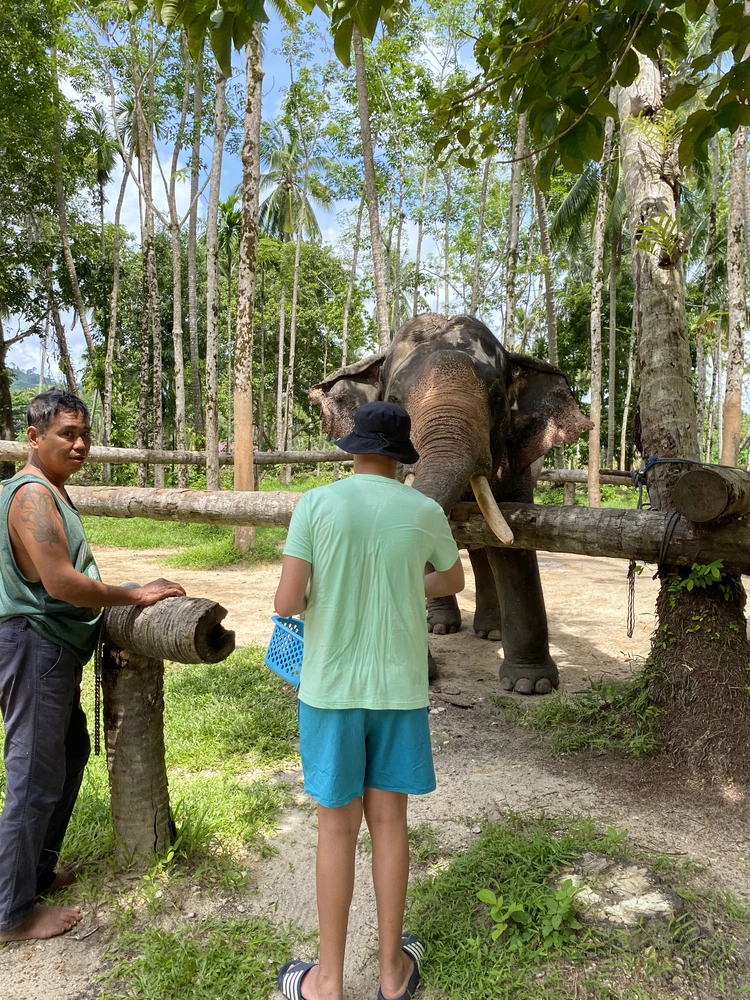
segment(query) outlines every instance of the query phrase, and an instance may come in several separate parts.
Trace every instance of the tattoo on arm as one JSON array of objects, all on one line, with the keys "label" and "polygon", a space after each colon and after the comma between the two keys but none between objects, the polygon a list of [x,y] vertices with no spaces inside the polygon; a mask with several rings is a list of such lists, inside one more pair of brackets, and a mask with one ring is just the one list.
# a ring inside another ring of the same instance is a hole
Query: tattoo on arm
[{"label": "tattoo on arm", "polygon": [[58,522],[59,515],[54,501],[45,487],[23,491],[23,495],[18,497],[18,503],[21,522],[25,525],[35,541],[41,544],[46,543],[52,546],[59,544],[61,539]]}]

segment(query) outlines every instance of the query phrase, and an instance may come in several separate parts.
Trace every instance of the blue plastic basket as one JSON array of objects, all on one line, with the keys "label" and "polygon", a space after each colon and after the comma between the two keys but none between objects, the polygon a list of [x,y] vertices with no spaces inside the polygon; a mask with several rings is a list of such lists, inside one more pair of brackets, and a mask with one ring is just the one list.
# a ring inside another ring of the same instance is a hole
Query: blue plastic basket
[{"label": "blue plastic basket", "polygon": [[268,667],[296,688],[299,684],[303,657],[304,637],[304,621],[293,617],[284,618],[273,614],[274,628],[265,657],[265,662]]}]

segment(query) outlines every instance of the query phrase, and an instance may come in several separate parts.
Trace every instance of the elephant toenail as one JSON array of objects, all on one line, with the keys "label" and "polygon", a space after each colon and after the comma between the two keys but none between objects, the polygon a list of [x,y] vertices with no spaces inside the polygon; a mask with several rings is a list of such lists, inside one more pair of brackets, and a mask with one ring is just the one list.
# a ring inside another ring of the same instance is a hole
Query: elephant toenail
[{"label": "elephant toenail", "polygon": [[516,683],[514,689],[517,694],[528,695],[534,693],[534,683],[528,678],[520,678]]},{"label": "elephant toenail", "polygon": [[510,691],[513,690],[513,681],[508,677],[502,677],[500,681],[501,688],[506,691]]},{"label": "elephant toenail", "polygon": [[535,687],[535,693],[541,695],[545,695],[550,693],[552,689],[552,684],[549,678],[542,678],[537,681]]}]

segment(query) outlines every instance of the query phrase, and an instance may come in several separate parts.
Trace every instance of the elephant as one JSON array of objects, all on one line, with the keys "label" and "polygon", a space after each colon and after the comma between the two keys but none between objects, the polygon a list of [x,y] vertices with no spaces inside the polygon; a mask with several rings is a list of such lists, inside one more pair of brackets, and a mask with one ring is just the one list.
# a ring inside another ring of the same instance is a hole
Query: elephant
[{"label": "elephant", "polygon": [[[323,430],[336,439],[351,431],[354,411],[364,403],[381,398],[402,405],[411,415],[413,441],[421,459],[408,470],[407,483],[438,502],[448,515],[457,502],[474,494],[489,525],[504,544],[513,539],[495,501],[533,502],[533,489],[540,462],[553,445],[573,442],[593,424],[581,413],[565,374],[540,359],[508,352],[484,323],[465,314],[450,318],[426,312],[405,322],[385,352],[340,369],[310,388],[311,401],[320,406]],[[559,684],[558,669],[549,651],[547,622],[536,551],[491,546],[472,548],[469,554],[476,582],[476,605],[473,628],[480,637],[503,641],[500,687],[521,694],[546,694]],[[430,600],[427,611],[429,631],[444,634],[459,630],[461,617],[455,597]]]}]

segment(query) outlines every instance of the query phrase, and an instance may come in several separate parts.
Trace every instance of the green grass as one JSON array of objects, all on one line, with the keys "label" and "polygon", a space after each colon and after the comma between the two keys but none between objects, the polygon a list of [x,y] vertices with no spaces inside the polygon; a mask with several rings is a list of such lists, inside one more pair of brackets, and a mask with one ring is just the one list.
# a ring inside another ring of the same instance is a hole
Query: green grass
[{"label": "green grass", "polygon": [[291,929],[279,929],[265,919],[240,918],[229,921],[211,920],[180,924],[169,931],[155,927],[139,932],[126,932],[118,937],[117,944],[106,956],[111,965],[98,994],[99,1000],[227,1000],[264,1000],[274,988],[277,969],[290,957],[293,939]]},{"label": "green grass", "polygon": [[[241,648],[220,665],[168,665],[165,677],[165,741],[171,800],[179,837],[174,876],[197,867],[200,875],[225,883],[236,881],[248,848],[262,848],[265,836],[271,831],[288,798],[287,786],[269,781],[268,772],[298,760],[295,745],[297,733],[295,700],[289,689],[263,665],[263,650]],[[62,859],[83,864],[86,871],[80,891],[92,898],[100,892],[102,881],[112,874],[114,837],[111,821],[105,756],[90,758],[63,849]],[[83,704],[93,732],[93,671],[90,665],[84,671]],[[4,790],[4,771],[0,761],[0,798]]]},{"label": "green grass", "polygon": [[[602,508],[616,508],[633,509],[637,508],[638,492],[634,487],[628,486],[601,485]],[[563,505],[563,487],[543,482],[537,484],[534,493],[534,503],[548,505]],[[585,484],[576,484],[576,506],[587,506],[587,501]]]},{"label": "green grass", "polygon": [[661,711],[652,704],[648,693],[647,674],[642,672],[625,681],[608,683],[592,682],[589,689],[569,695],[564,695],[554,692],[537,707],[525,708],[513,700],[494,695],[494,701],[514,722],[541,734],[554,755],[586,750],[603,753],[615,749],[639,757],[658,751],[660,744],[656,724]]},{"label": "green grass", "polygon": [[[697,911],[688,910],[666,926],[642,927],[626,932],[576,926],[572,918],[562,919],[556,944],[553,933],[545,937],[544,922],[556,892],[550,881],[586,849],[620,857],[631,854],[624,835],[612,829],[600,834],[590,821],[512,816],[505,822],[487,824],[471,849],[455,857],[447,868],[416,884],[410,891],[408,926],[430,943],[424,974],[426,985],[442,996],[463,1000],[569,1000],[577,983],[578,995],[603,1000],[616,997],[631,1000],[667,1000],[682,995],[721,996],[734,975],[731,917],[725,913],[723,934],[702,932]],[[503,897],[503,907],[513,904],[523,908],[525,922],[519,925],[510,920],[497,941],[491,937],[497,922],[490,917],[490,906],[476,898],[482,889]],[[685,994],[671,987],[671,977],[678,972],[698,991]],[[681,875],[676,869],[671,874],[679,883]]]}]

